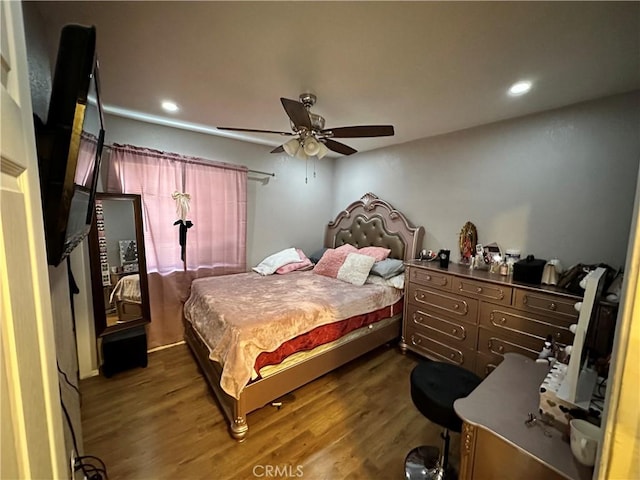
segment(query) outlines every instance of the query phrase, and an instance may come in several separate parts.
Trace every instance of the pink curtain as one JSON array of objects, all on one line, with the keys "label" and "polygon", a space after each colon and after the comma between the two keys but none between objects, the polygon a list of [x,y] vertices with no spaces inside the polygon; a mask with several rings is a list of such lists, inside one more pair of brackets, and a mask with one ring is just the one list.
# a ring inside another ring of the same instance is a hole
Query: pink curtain
[{"label": "pink curtain", "polygon": [[[112,148],[107,171],[107,190],[111,192],[140,194],[142,201],[146,259],[149,281],[152,320],[148,332],[148,347],[152,348],[183,340],[182,307],[189,294],[191,281],[196,277],[242,272],[246,270],[246,168],[132,146],[115,144]],[[178,218],[175,200],[171,197],[175,191],[191,194],[190,209],[187,219],[194,224],[187,232],[186,271],[181,256],[179,241],[179,227],[173,224]]]}]

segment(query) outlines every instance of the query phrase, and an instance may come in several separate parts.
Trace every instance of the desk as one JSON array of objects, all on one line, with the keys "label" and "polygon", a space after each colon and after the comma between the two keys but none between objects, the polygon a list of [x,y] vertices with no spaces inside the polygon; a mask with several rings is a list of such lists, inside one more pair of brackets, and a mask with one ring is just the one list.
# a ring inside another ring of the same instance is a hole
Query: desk
[{"label": "desk", "polygon": [[524,424],[529,412],[538,413],[539,387],[548,371],[548,367],[519,354],[507,353],[502,362],[468,397],[454,401],[454,409],[463,422],[461,445],[460,480],[481,479],[557,479],[590,480],[592,476],[592,469],[579,464],[572,455],[569,443],[564,441],[560,432],[553,428],[544,426],[552,437],[545,436],[540,424],[529,427]]}]

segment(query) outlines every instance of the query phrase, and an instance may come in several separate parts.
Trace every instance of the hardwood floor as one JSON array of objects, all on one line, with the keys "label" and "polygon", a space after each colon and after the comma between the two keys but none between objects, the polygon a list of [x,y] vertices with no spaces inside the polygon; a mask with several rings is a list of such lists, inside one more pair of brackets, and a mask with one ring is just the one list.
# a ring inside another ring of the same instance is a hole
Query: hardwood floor
[{"label": "hardwood floor", "polygon": [[[242,444],[230,438],[225,420],[185,344],[149,354],[149,366],[114,375],[111,379],[96,377],[81,382],[84,449],[85,454],[98,456],[106,463],[110,479],[218,479],[290,478],[319,479],[402,479],[404,458],[413,447],[421,445],[441,445],[440,428],[421,415],[410,400],[409,375],[419,358],[410,354],[402,355],[397,348],[382,347],[307,385],[282,398],[282,408],[267,406],[248,415],[249,434]],[[452,464],[458,465],[459,434],[452,434]]]}]

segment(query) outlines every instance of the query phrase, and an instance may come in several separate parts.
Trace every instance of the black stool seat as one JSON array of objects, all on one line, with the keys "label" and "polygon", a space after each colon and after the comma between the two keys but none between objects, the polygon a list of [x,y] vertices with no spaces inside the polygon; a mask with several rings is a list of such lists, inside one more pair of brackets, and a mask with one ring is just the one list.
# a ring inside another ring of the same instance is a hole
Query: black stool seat
[{"label": "black stool seat", "polygon": [[410,378],[412,400],[418,409],[425,417],[443,427],[460,433],[462,425],[462,421],[456,414],[453,407],[454,401],[467,396],[481,383],[481,379],[476,375],[456,365],[436,361],[419,363],[413,370]]},{"label": "black stool seat", "polygon": [[449,430],[460,432],[462,427],[462,421],[455,412],[453,405],[456,399],[467,397],[482,381],[479,377],[459,366],[442,362],[431,361],[418,364],[411,372],[410,381],[410,389],[413,402],[420,412],[428,419],[444,428],[442,436],[444,445],[441,458],[437,447],[425,446],[416,447],[408,454],[405,460],[405,480],[447,480],[456,478],[456,472],[448,466],[448,462],[450,437]]}]

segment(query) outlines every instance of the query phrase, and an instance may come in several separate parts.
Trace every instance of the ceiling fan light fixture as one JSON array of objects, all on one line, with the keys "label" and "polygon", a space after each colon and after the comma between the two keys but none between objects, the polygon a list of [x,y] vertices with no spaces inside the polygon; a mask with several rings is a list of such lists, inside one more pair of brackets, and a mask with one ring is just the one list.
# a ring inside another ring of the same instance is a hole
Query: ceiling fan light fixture
[{"label": "ceiling fan light fixture", "polygon": [[303,148],[299,148],[296,153],[295,156],[297,158],[301,160],[307,160],[309,157],[305,152]]},{"label": "ceiling fan light fixture", "polygon": [[330,151],[343,155],[350,155],[358,152],[354,148],[334,140],[334,138],[358,138],[391,136],[395,134],[393,125],[357,125],[325,129],[325,121],[323,117],[309,111],[315,103],[316,99],[315,94],[305,93],[299,96],[300,101],[292,100],[281,96],[280,101],[289,119],[291,129],[293,133],[269,130],[240,128],[236,127],[217,127],[218,130],[228,130],[245,132],[277,134],[284,136],[295,136],[295,138],[273,149],[270,153],[277,154],[284,152],[290,156],[306,160],[310,157],[316,157],[320,159],[328,155]]},{"label": "ceiling fan light fixture", "polygon": [[305,139],[303,148],[306,155],[311,156],[317,155],[320,151],[320,144],[315,138],[310,136]]},{"label": "ceiling fan light fixture", "polygon": [[320,159],[321,159],[329,153],[329,150],[324,143],[318,142],[319,146],[319,151],[317,154],[317,158]]},{"label": "ceiling fan light fixture", "polygon": [[283,148],[286,153],[290,156],[296,156],[297,152],[299,151],[301,146],[298,138],[295,138],[290,140],[283,144]]}]

